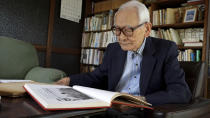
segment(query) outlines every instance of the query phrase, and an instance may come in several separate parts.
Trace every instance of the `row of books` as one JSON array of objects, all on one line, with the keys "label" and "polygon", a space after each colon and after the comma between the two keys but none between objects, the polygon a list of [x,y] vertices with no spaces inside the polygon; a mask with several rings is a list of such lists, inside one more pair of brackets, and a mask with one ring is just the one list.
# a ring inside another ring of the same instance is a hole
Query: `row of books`
[{"label": "row of books", "polygon": [[97,49],[82,49],[81,52],[81,56],[80,63],[85,64],[90,64],[97,65],[101,64],[103,57],[103,53],[105,52]]},{"label": "row of books", "polygon": [[185,9],[196,8],[198,12],[197,11],[198,15],[194,14],[196,15],[195,21],[202,21],[204,18],[204,12],[205,6],[203,5],[197,5],[195,6],[191,6],[175,8],[170,8],[155,10],[152,12],[152,18],[153,22],[152,20],[153,25],[159,25],[168,24],[181,23],[185,21],[183,20],[186,14],[185,11],[187,10]]},{"label": "row of books", "polygon": [[[81,67],[81,71],[79,72],[92,72],[97,66],[98,65],[102,63],[102,60],[104,52],[97,49],[82,49],[81,59],[81,63],[84,64],[91,64],[87,66],[83,65]],[[199,62],[201,59],[201,50],[198,50],[189,49],[182,51],[183,50],[179,50],[178,60],[181,61],[194,61]]]},{"label": "row of books", "polygon": [[114,35],[112,31],[109,31],[105,32],[101,32],[97,33],[99,32],[93,33],[94,32],[87,33],[83,33],[82,43],[82,47],[108,47],[106,46],[110,43],[112,43],[117,41],[117,37]]},{"label": "row of books", "polygon": [[[81,65],[81,71],[79,72],[92,72],[97,66],[94,65],[99,65],[102,61],[103,55],[103,51],[101,51],[94,49],[85,49],[85,50],[84,52],[84,48],[82,53],[83,53],[81,57],[81,63],[84,64],[93,64],[92,66],[90,65]],[[181,61],[188,61],[199,62],[201,59],[201,52],[200,50],[196,50],[188,49],[183,51],[179,50],[178,60]],[[99,53],[101,54],[98,54]],[[99,60],[101,61],[98,61]]]},{"label": "row of books", "polygon": [[177,22],[179,22],[175,20],[175,13],[177,12],[177,8],[165,8],[167,9],[162,9],[153,11],[152,14],[153,22],[152,20],[153,25],[158,25],[169,24],[173,24]]},{"label": "row of books", "polygon": [[203,28],[194,28],[180,29],[176,29],[171,28],[167,29],[164,29],[152,30],[150,36],[164,39],[171,40],[175,42],[176,42],[177,45],[181,45],[184,44],[184,46],[201,46],[203,45],[202,40],[203,42],[203,36],[204,32]]},{"label": "row of books", "polygon": [[113,10],[109,10],[111,11],[99,14],[93,15],[95,16],[85,18],[84,29],[84,31],[93,31],[104,30],[111,29],[111,28],[113,21]]},{"label": "row of books", "polygon": [[200,50],[196,50],[188,49],[183,51],[179,50],[178,60],[181,61],[188,61],[199,62],[201,59],[201,51]]}]

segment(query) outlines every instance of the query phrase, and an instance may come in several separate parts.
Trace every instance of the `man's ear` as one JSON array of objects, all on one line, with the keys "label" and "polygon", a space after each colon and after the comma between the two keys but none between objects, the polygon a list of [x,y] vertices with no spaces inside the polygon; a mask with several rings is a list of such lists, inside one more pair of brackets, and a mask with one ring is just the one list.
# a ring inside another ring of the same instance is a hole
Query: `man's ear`
[{"label": "man's ear", "polygon": [[145,32],[145,37],[146,37],[150,36],[151,28],[152,28],[152,24],[149,22],[147,23],[145,23],[145,29],[146,27]]}]

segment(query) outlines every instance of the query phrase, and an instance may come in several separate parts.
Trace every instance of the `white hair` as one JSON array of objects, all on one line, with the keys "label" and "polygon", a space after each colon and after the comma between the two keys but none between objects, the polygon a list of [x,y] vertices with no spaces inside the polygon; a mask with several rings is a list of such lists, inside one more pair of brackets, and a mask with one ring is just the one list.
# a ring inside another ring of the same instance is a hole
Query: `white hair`
[{"label": "white hair", "polygon": [[[129,1],[121,5],[118,10],[115,14],[115,17],[117,13],[121,10],[125,8],[132,7],[136,7],[138,12],[139,20],[139,22],[140,24],[146,22],[150,22],[150,17],[149,12],[146,6],[142,3],[136,0],[133,0]],[[114,16],[114,20],[115,22],[115,18]]]}]

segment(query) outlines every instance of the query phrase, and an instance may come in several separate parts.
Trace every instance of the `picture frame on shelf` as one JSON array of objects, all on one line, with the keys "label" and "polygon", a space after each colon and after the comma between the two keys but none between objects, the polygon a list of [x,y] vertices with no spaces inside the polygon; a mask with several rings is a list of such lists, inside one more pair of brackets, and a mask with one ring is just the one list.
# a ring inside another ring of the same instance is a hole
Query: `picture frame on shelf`
[{"label": "picture frame on shelf", "polygon": [[185,11],[184,18],[184,22],[183,20],[184,23],[189,22],[195,22],[196,21],[197,13],[198,10],[197,7],[193,7],[193,8],[186,9]]}]

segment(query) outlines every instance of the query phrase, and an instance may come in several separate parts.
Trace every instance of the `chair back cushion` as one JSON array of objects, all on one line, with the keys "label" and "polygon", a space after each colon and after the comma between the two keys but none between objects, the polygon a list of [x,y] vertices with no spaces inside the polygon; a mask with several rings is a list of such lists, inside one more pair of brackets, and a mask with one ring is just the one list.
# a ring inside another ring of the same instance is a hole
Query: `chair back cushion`
[{"label": "chair back cushion", "polygon": [[37,53],[35,49],[31,44],[24,42],[20,40],[15,39],[6,37],[0,37],[0,78],[3,79],[24,79],[25,76],[30,69],[35,66],[38,66],[39,62],[38,63],[38,58]]},{"label": "chair back cushion", "polygon": [[194,98],[202,97],[204,92],[204,81],[205,77],[204,79],[205,70],[204,72],[205,68],[205,63],[203,62],[180,62],[180,64],[183,69],[185,73],[185,77],[186,81],[188,84],[192,93],[192,100],[196,99]]},{"label": "chair back cushion", "polygon": [[66,74],[62,71],[57,69],[51,68],[35,67],[29,71],[25,77],[26,80],[32,80],[37,82],[48,83],[53,83],[59,80],[64,77],[66,77]]}]

